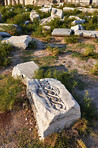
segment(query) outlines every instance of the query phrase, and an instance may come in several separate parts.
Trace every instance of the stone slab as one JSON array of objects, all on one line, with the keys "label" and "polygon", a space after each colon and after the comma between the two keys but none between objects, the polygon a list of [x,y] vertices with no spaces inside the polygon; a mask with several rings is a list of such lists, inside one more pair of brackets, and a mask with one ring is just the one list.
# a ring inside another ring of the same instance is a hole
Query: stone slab
[{"label": "stone slab", "polygon": [[38,132],[40,139],[43,139],[54,132],[59,132],[57,131],[64,129],[62,128],[67,128],[71,126],[72,123],[81,117],[80,107],[73,97],[72,96],[61,82],[55,79],[51,78],[46,78],[44,79],[39,79],[41,80],[35,79],[33,79],[28,81],[27,90],[27,95],[30,101],[32,109],[33,109],[35,117],[37,122]]},{"label": "stone slab", "polygon": [[12,73],[12,77],[16,79],[19,78],[20,78],[25,85],[27,85],[28,81],[29,80],[33,78],[34,74],[35,71],[39,69],[37,68],[39,68],[37,64],[34,63],[36,62],[31,61],[29,62],[27,62],[16,65],[13,69]]},{"label": "stone slab", "polygon": [[75,30],[75,35],[77,35],[85,37],[98,38],[98,31],[86,30]]},{"label": "stone slab", "polygon": [[12,36],[9,38],[5,38],[2,42],[10,43],[11,44],[18,48],[25,49],[29,46],[28,45],[32,40],[32,38],[28,35],[24,35],[20,36]]},{"label": "stone slab", "polygon": [[62,37],[69,36],[71,35],[72,31],[71,29],[59,28],[55,28],[52,33],[53,36],[58,36]]}]

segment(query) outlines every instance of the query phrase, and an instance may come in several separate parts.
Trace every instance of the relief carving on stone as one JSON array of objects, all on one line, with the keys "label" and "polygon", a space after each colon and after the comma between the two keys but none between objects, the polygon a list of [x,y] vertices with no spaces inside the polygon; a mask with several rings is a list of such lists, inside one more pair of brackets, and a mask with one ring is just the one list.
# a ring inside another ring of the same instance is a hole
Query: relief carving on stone
[{"label": "relief carving on stone", "polygon": [[[48,99],[52,107],[57,110],[66,110],[65,104],[64,103],[60,97],[59,98],[60,93],[59,89],[57,87],[50,85],[49,81],[47,80],[41,81],[43,80],[38,80],[39,86],[37,92],[37,93],[39,96],[40,97],[44,98],[45,95]],[[44,95],[43,93],[44,91]]]}]

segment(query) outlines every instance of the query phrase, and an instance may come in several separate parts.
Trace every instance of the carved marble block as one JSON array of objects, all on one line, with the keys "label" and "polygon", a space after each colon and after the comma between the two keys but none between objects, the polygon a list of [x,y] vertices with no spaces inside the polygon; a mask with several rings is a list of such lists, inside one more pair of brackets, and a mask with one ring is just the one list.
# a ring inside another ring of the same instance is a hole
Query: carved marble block
[{"label": "carved marble block", "polygon": [[61,82],[55,79],[51,78],[46,78],[44,79],[39,79],[41,80],[36,79],[32,79],[28,81],[27,90],[27,94],[31,104],[31,106],[34,112],[35,117],[37,122],[38,132],[40,139],[44,139],[47,136],[54,132],[58,132],[60,130],[64,128],[68,128],[73,122],[81,117],[80,107],[77,102],[76,102],[72,96]]}]

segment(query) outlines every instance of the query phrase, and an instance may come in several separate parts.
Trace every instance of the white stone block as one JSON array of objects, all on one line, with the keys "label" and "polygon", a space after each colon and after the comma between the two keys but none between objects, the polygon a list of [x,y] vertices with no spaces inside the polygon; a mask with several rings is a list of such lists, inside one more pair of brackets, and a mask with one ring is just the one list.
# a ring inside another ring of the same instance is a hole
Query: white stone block
[{"label": "white stone block", "polygon": [[73,97],[72,96],[61,82],[55,79],[50,78],[46,78],[44,79],[39,79],[41,80],[33,79],[29,81],[28,80],[27,90],[27,94],[31,104],[32,109],[33,109],[36,120],[37,121],[38,133],[40,137],[40,139],[43,139],[54,132],[59,132],[57,131],[64,129],[62,128],[66,128],[70,127],[73,122],[81,117],[80,107]]},{"label": "white stone block", "polygon": [[33,23],[34,19],[38,19],[39,21],[40,17],[38,13],[37,15],[37,12],[34,10],[32,10],[30,14],[30,18]]},{"label": "white stone block", "polygon": [[62,9],[60,9],[52,8],[51,15],[52,18],[58,18],[63,19],[63,13]]},{"label": "white stone block", "polygon": [[32,40],[32,38],[28,35],[24,35],[20,36],[12,36],[9,38],[5,38],[2,42],[10,43],[11,44],[18,48],[25,49],[27,49],[25,48],[29,46],[28,45]]},{"label": "white stone block", "polygon": [[28,81],[29,80],[33,78],[34,74],[34,72],[38,70],[39,68],[37,64],[34,63],[36,62],[31,61],[29,62],[27,62],[16,65],[13,69],[12,73],[12,77],[16,79],[19,78],[20,78],[25,85],[27,85]]},{"label": "white stone block", "polygon": [[53,36],[61,36],[59,37],[70,36],[72,32],[72,30],[70,29],[59,28],[55,28],[52,33]]},{"label": "white stone block", "polygon": [[75,32],[77,30],[84,30],[84,27],[81,25],[75,25],[77,26],[72,26],[71,29]]}]

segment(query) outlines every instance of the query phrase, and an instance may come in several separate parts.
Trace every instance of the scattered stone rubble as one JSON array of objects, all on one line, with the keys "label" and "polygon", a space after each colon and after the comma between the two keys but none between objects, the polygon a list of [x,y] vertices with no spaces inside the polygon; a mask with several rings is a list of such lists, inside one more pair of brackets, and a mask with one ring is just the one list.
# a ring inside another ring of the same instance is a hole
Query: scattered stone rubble
[{"label": "scattered stone rubble", "polygon": [[27,94],[31,104],[32,110],[33,108],[34,113],[37,123],[38,128],[38,132],[40,139],[43,139],[54,132],[58,132],[58,131],[63,129],[64,128],[68,128],[73,122],[81,117],[80,108],[80,107],[77,102],[76,102],[72,96],[61,82],[55,79],[51,78],[46,78],[44,79],[39,79],[41,80],[35,79],[33,79],[28,81],[27,90]]},{"label": "scattered stone rubble", "polygon": [[32,38],[28,35],[24,35],[20,36],[12,36],[8,38],[5,38],[2,42],[10,43],[11,44],[18,48],[25,49],[29,46],[28,45],[32,40]]},{"label": "scattered stone rubble", "polygon": [[80,107],[77,102],[76,102],[72,96],[61,82],[57,80],[52,78],[39,79],[32,79],[33,75],[34,77],[34,72],[40,68],[32,61],[30,62],[22,63],[17,65],[13,68],[12,75],[15,79],[20,78],[25,85],[27,85],[27,95],[31,104],[31,106],[34,112],[35,117],[37,122],[38,132],[40,139],[43,139],[54,132],[59,132],[57,131],[64,129],[62,128],[66,128],[70,127],[73,122],[81,117]]}]

